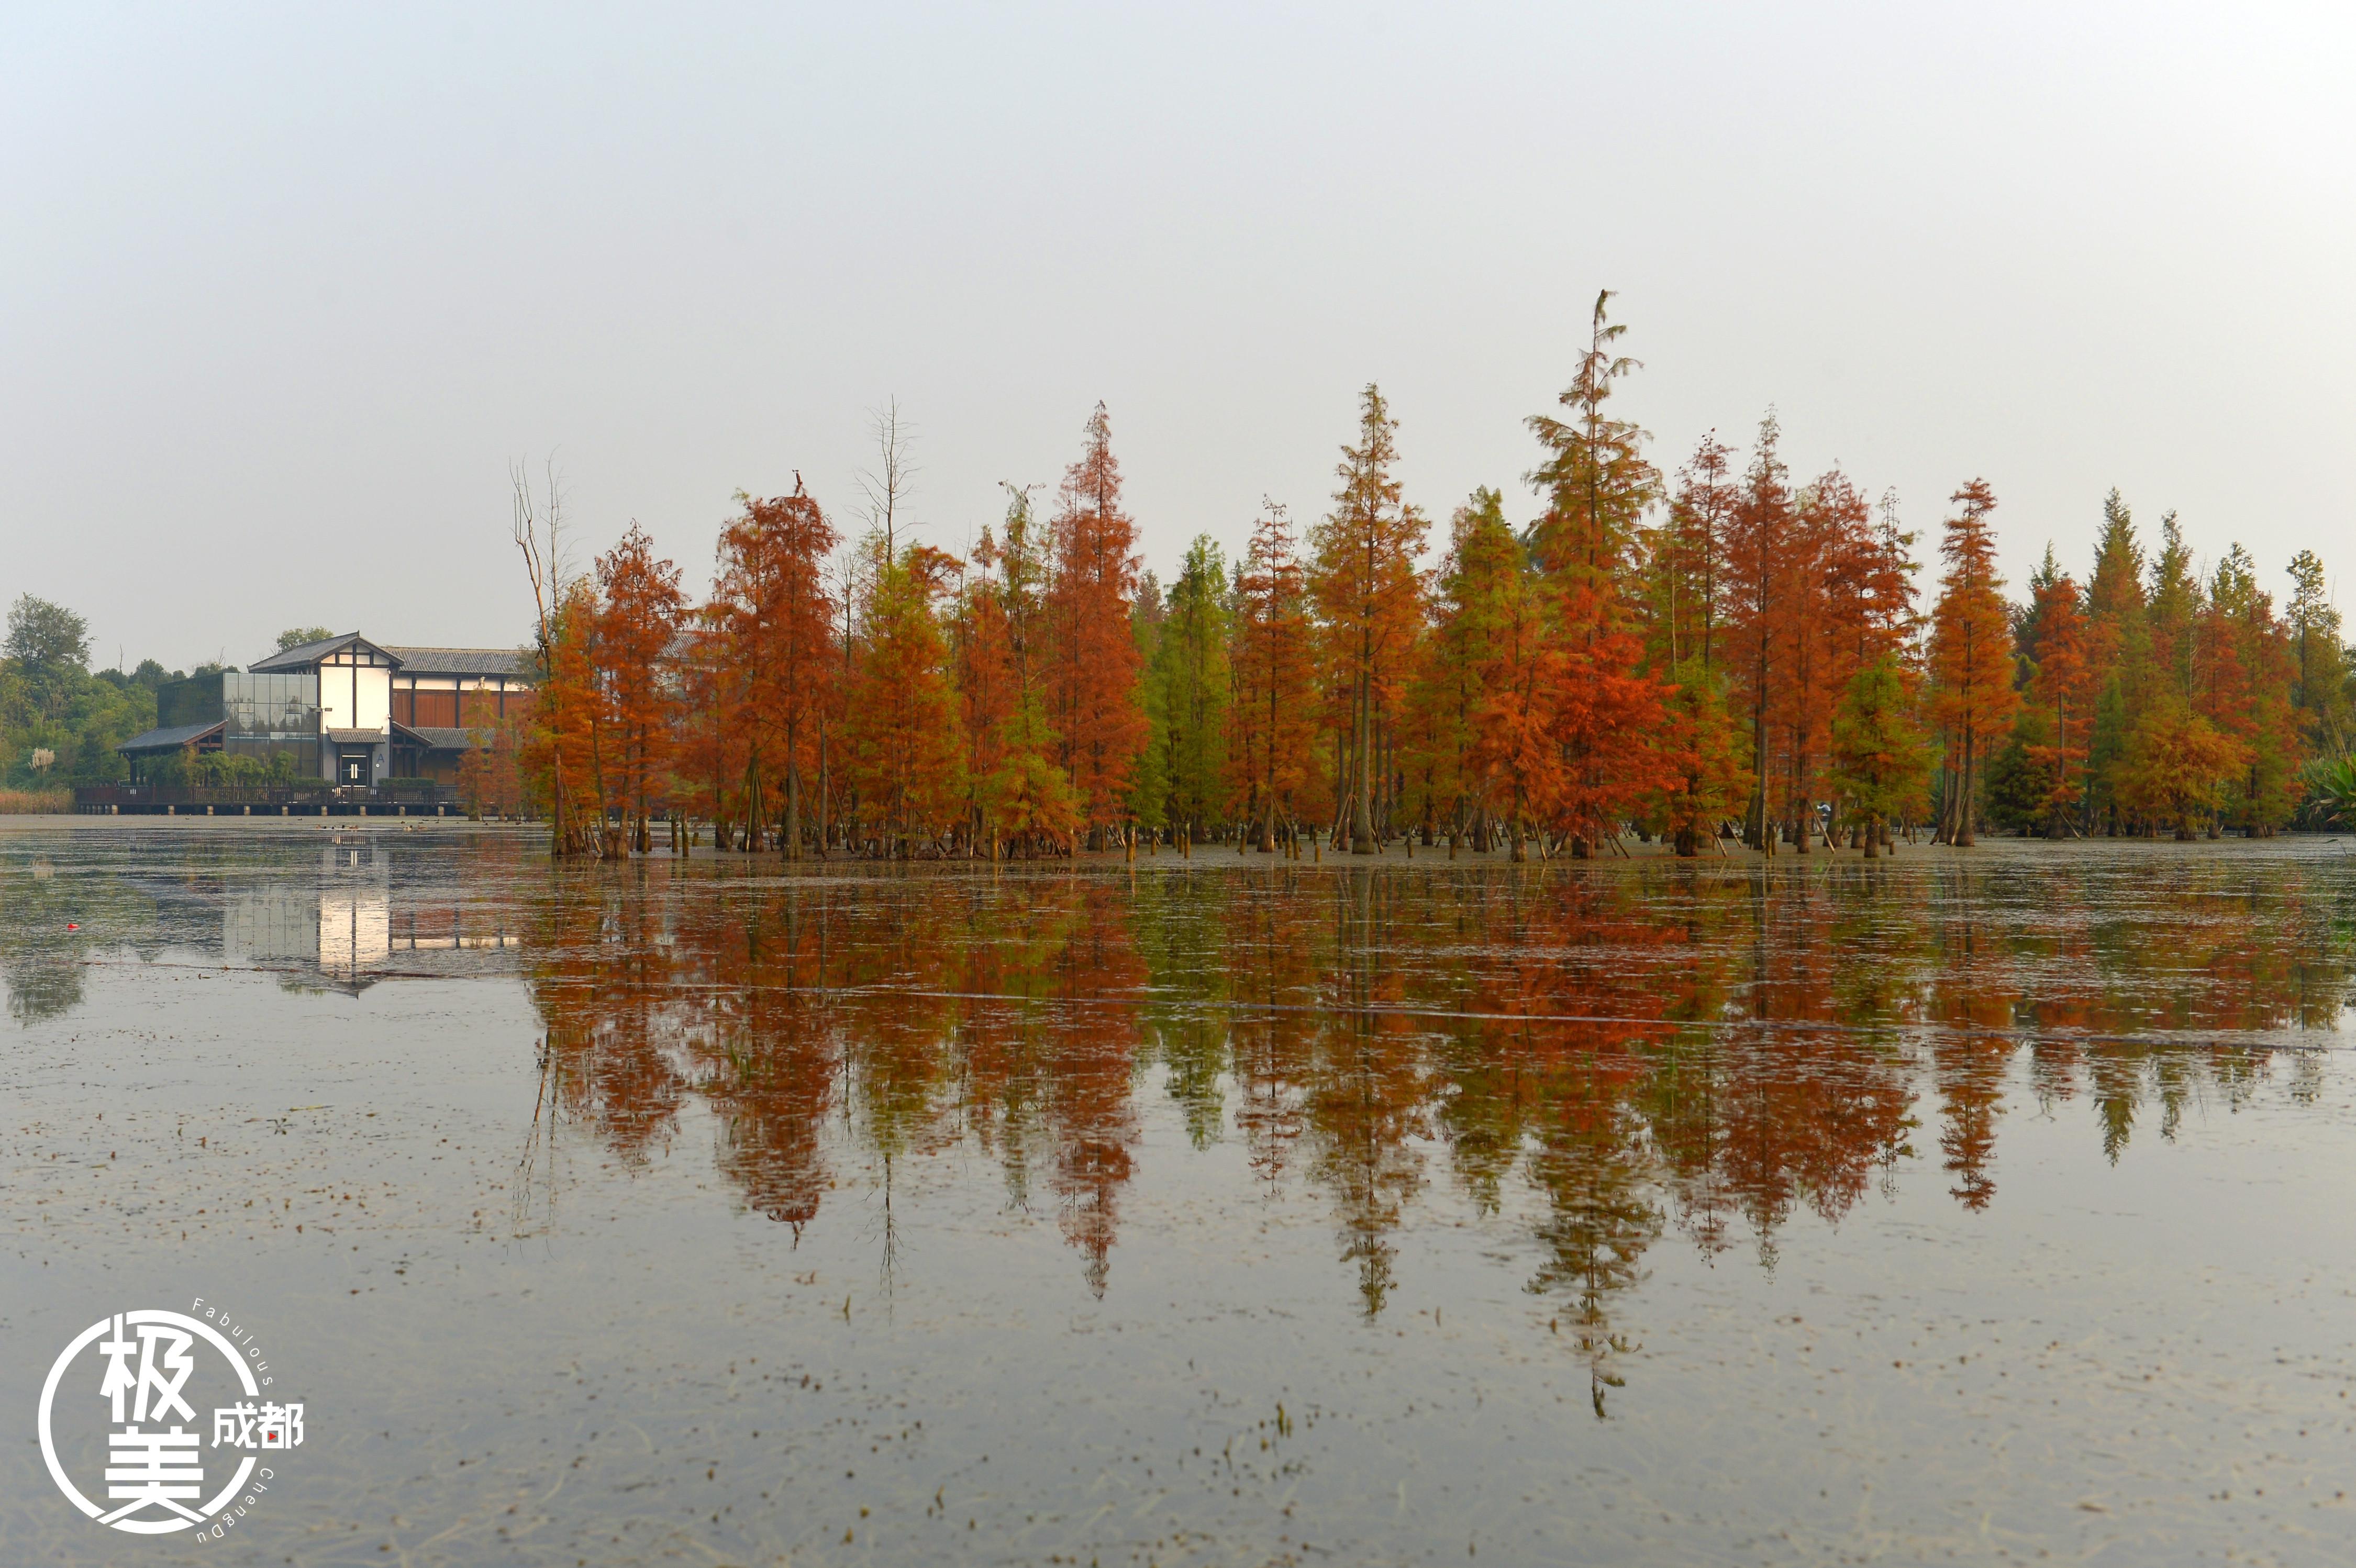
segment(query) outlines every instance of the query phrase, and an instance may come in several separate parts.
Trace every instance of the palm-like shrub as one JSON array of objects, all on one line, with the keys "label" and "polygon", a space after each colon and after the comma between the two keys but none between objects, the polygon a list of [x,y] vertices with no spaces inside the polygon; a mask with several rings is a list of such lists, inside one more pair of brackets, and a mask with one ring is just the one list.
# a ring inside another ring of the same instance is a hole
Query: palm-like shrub
[{"label": "palm-like shrub", "polygon": [[2356,828],[2356,754],[2347,754],[2336,757],[2312,759],[2303,770],[2308,800],[2302,813],[2317,827],[2337,825]]}]

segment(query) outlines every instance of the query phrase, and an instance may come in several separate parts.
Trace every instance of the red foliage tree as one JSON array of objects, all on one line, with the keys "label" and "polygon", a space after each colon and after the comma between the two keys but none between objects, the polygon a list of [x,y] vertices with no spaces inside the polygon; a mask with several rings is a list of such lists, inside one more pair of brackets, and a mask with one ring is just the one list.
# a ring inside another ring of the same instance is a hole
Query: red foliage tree
[{"label": "red foliage tree", "polygon": [[1528,423],[1548,456],[1530,477],[1547,504],[1533,531],[1532,554],[1544,577],[1553,635],[1560,641],[1549,728],[1563,755],[1561,779],[1551,816],[1578,856],[1615,832],[1646,795],[1673,786],[1678,771],[1655,745],[1664,722],[1663,686],[1644,669],[1644,651],[1628,593],[1642,519],[1659,493],[1658,474],[1642,455],[1646,434],[1635,424],[1605,416],[1618,381],[1638,366],[1614,350],[1625,327],[1608,322],[1609,290],[1599,294],[1591,314],[1590,342],[1559,402],[1571,417],[1534,416]]},{"label": "red foliage tree", "polygon": [[1742,489],[1731,476],[1731,451],[1718,441],[1713,430],[1677,473],[1677,489],[1670,502],[1668,519],[1653,548],[1653,614],[1659,628],[1663,667],[1673,668],[1697,657],[1704,669],[1716,669],[1723,651],[1719,643],[1724,618],[1725,555]]},{"label": "red foliage tree", "polygon": [[1377,387],[1370,381],[1362,391],[1359,443],[1344,448],[1333,510],[1312,530],[1312,558],[1306,581],[1321,621],[1324,677],[1347,754],[1336,841],[1346,837],[1355,854],[1374,854],[1377,848],[1375,800],[1379,751],[1395,722],[1409,673],[1423,618],[1423,587],[1414,562],[1421,551],[1426,521],[1419,510],[1403,502],[1401,485],[1395,476],[1397,424]]},{"label": "red foliage tree", "polygon": [[594,581],[576,577],[554,589],[541,635],[542,666],[518,761],[550,815],[554,854],[566,855],[595,850],[601,838],[594,824],[602,820],[610,804],[609,786],[599,767],[605,737],[605,703],[597,673],[599,603]]},{"label": "red foliage tree", "polygon": [[2035,669],[2027,689],[2028,698],[2051,715],[2051,741],[2028,746],[2029,758],[2051,779],[2042,802],[2049,836],[2061,838],[2068,830],[2068,820],[2087,789],[2086,770],[2100,674],[2092,659],[2091,630],[2076,582],[2065,575],[2044,583],[2037,588],[2031,612],[2037,629]]},{"label": "red foliage tree", "polygon": [[1975,478],[1949,498],[1961,510],[1945,522],[1941,552],[1947,567],[1933,613],[1930,659],[1932,714],[1948,735],[1946,811],[1939,832],[1944,841],[1966,847],[1974,843],[1974,816],[1980,758],[2000,735],[2018,706],[2011,630],[1995,568],[1995,539],[1989,519],[1997,503],[1987,482]]},{"label": "red foliage tree", "polygon": [[1233,809],[1258,827],[1261,849],[1272,852],[1276,822],[1296,822],[1308,814],[1316,780],[1313,654],[1304,569],[1296,553],[1290,520],[1282,507],[1266,507],[1237,575],[1231,677],[1235,690],[1228,712],[1227,780]]},{"label": "red foliage tree", "polygon": [[1570,664],[1555,615],[1557,596],[1516,547],[1511,568],[1493,584],[1488,610],[1494,618],[1484,640],[1487,656],[1478,672],[1481,695],[1471,718],[1474,738],[1468,760],[1505,818],[1514,860],[1524,859],[1526,836],[1533,826],[1550,822],[1558,812],[1566,789],[1565,752],[1556,726],[1567,692]]},{"label": "red foliage tree", "polygon": [[1141,657],[1131,634],[1129,613],[1139,578],[1134,521],[1120,508],[1120,475],[1110,446],[1108,415],[1100,402],[1087,423],[1083,456],[1067,469],[1050,533],[1050,563],[1044,607],[1049,631],[1045,687],[1057,752],[1087,824],[1097,829],[1116,822],[1150,731],[1138,693]]},{"label": "red foliage tree", "polygon": [[837,667],[833,638],[834,604],[823,568],[840,536],[798,478],[792,495],[766,499],[742,497],[743,511],[722,532],[713,618],[723,636],[723,662],[730,674],[723,699],[732,703],[744,747],[743,805],[749,850],[760,848],[771,782],[783,784],[782,846],[790,858],[802,853],[801,809],[806,779],[822,755],[830,688]]},{"label": "red foliage tree", "polygon": [[[600,592],[596,639],[605,734],[610,739],[599,762],[608,798],[622,808],[630,841],[640,854],[649,850],[649,813],[667,793],[678,711],[677,687],[671,669],[671,654],[687,610],[679,570],[670,561],[656,559],[650,540],[634,521],[616,548],[596,560],[595,575]],[[607,834],[608,848],[619,845],[619,832]]]}]

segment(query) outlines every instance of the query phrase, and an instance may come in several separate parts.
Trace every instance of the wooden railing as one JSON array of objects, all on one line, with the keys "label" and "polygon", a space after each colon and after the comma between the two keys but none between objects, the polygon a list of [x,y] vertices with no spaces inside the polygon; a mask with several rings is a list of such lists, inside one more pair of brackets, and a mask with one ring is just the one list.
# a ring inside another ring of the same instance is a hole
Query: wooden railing
[{"label": "wooden railing", "polygon": [[110,785],[77,787],[73,792],[74,811],[87,814],[152,814],[164,812],[223,815],[259,814],[391,814],[396,811],[428,814],[459,814],[465,810],[462,793],[454,786],[423,779],[382,780],[376,786],[338,788],[321,783],[263,786]]}]

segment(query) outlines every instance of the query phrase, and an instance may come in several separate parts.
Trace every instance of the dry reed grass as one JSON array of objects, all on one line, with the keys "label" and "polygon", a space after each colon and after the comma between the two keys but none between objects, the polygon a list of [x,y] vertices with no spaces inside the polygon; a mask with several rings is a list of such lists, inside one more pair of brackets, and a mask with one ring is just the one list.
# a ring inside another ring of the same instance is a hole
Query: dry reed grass
[{"label": "dry reed grass", "polygon": [[59,814],[70,812],[72,809],[72,795],[70,789],[0,789],[0,814]]}]

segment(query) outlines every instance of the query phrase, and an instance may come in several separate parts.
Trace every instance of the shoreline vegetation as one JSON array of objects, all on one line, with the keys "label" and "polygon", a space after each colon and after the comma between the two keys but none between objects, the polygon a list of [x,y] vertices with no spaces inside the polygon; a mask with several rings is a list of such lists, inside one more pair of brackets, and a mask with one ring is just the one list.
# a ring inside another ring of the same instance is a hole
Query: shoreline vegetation
[{"label": "shoreline vegetation", "polygon": [[1502,489],[1476,489],[1439,539],[1397,478],[1398,423],[1370,383],[1325,516],[1298,532],[1285,505],[1265,502],[1240,560],[1199,535],[1166,585],[1141,566],[1101,403],[1049,509],[1010,483],[1004,517],[961,559],[906,535],[911,431],[894,404],[876,412],[861,532],[849,540],[809,490],[742,502],[722,533],[712,593],[699,604],[637,524],[587,572],[567,575],[561,492],[516,470],[512,532],[534,593],[541,698],[507,765],[562,855],[618,857],[706,843],[739,854],[921,859],[1191,854],[1205,844],[1285,856],[1496,848],[1512,858],[1591,857],[1664,842],[1678,855],[1855,850],[1870,857],[1914,837],[1963,847],[1996,829],[2057,838],[2256,836],[2356,820],[2350,662],[2320,559],[2302,550],[2282,614],[2240,544],[2204,573],[2170,512],[2148,553],[2124,499],[2108,497],[2094,569],[2083,587],[2048,552],[2017,603],[1995,570],[1997,495],[1976,478],[1950,496],[1929,604],[1894,493],[1872,499],[1840,470],[1794,480],[1771,410],[1747,459],[1710,435],[1670,477],[1645,457],[1646,433],[1609,408],[1638,362],[1621,353],[1605,292],[1558,413],[1534,415],[1536,517],[1509,517]]},{"label": "shoreline vegetation", "polygon": [[[1102,403],[1059,487],[1007,484],[1005,513],[959,557],[912,536],[913,431],[894,403],[873,413],[874,453],[847,529],[800,482],[782,497],[739,496],[701,601],[637,523],[586,571],[574,571],[559,483],[514,471],[511,533],[532,589],[533,709],[474,736],[458,778],[470,814],[544,819],[555,854],[618,858],[655,849],[907,859],[1181,854],[1223,844],[1276,856],[1496,849],[1515,859],[1617,855],[1658,841],[1681,856],[1884,852],[1909,839],[1966,846],[1987,832],[2205,839],[2356,823],[2356,681],[2323,561],[2300,550],[2280,607],[2242,545],[2203,563],[2170,511],[2149,540],[2115,489],[2083,584],[2051,549],[2015,596],[1996,570],[1997,495],[1981,478],[1957,486],[1934,542],[1840,470],[1794,477],[1771,409],[1743,454],[1709,435],[1670,473],[1613,402],[1641,366],[1622,352],[1604,292],[1558,408],[1526,421],[1536,446],[1526,508],[1482,486],[1440,525],[1403,493],[1398,422],[1370,382],[1324,514],[1301,528],[1280,502],[1264,501],[1239,558],[1198,534],[1166,583],[1144,567]],[[153,725],[162,665],[91,672],[82,618],[27,594],[11,608],[0,678],[0,812],[58,809],[76,786],[120,779],[119,741]],[[233,758],[186,754],[166,781],[234,789]]]},{"label": "shoreline vegetation", "polygon": [[[223,837],[320,834],[342,843],[360,835],[509,836],[536,847],[551,833],[551,823],[538,817],[252,816],[196,813],[118,815],[79,813],[68,807],[35,811],[0,811],[0,833],[70,831],[120,833],[198,831]],[[1248,834],[1134,851],[1119,843],[1040,857],[1006,854],[995,864],[1006,866],[1184,869],[1275,868],[1258,856]],[[1561,858],[1529,840],[1523,861],[1515,861],[1504,840],[1485,849],[1468,840],[1452,854],[1444,842],[1432,849],[1397,839],[1368,856],[1356,856],[1306,832],[1298,870],[1526,866],[1535,871]],[[1911,848],[1901,834],[1882,856],[1967,849],[2039,854],[2044,847],[2177,854],[2186,851],[2168,835],[2126,834],[2058,841],[2028,830],[1989,832],[1968,847],[1942,843],[1919,832]],[[717,824],[685,817],[681,828],[691,843],[675,848],[661,835],[637,862],[781,867],[789,860],[775,841],[759,852],[731,850],[715,857],[712,838]],[[1680,856],[1673,839],[1637,839],[1633,833],[1586,865],[1679,859],[1700,868],[1764,868],[1770,857],[1746,852],[1733,836],[1694,857]],[[2296,826],[2254,840],[2236,834],[2196,841],[2210,852],[2237,853],[2244,847],[2270,843],[2292,854],[2348,841],[2356,852],[2356,829]],[[903,859],[837,851],[824,858],[807,852],[793,863],[810,867],[990,865],[986,857],[922,855]]]}]

